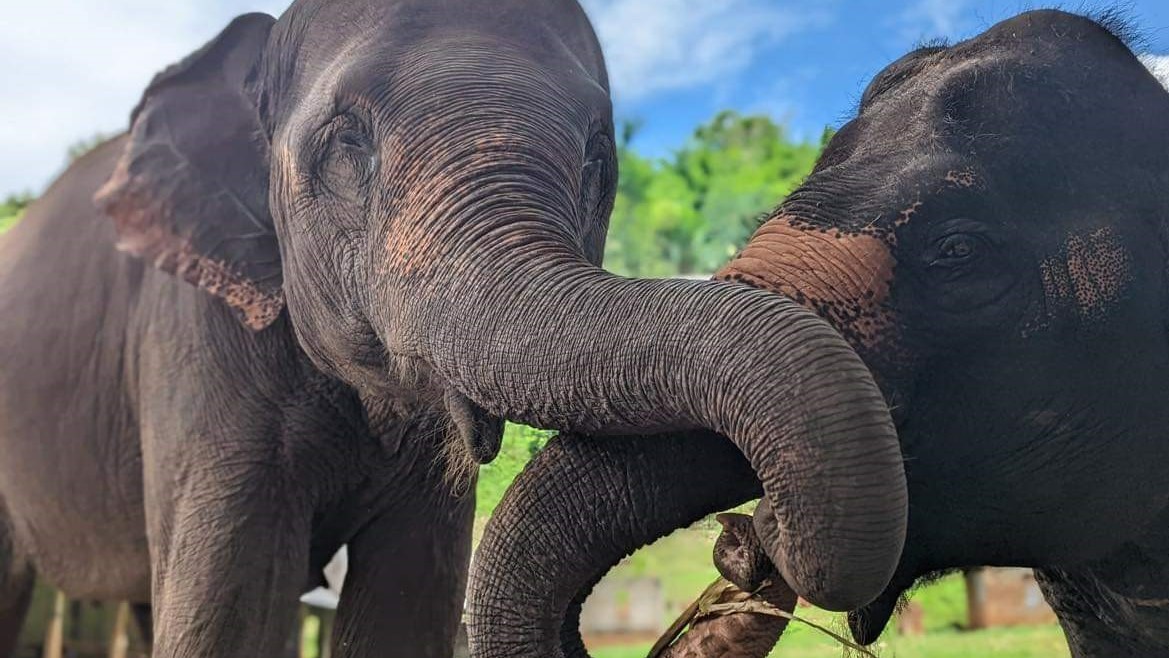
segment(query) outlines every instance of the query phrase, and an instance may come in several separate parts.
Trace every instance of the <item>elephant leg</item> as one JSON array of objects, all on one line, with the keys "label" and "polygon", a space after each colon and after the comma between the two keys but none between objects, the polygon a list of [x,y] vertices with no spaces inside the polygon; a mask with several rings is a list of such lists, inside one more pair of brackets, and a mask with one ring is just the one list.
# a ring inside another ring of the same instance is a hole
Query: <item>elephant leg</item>
[{"label": "elephant leg", "polygon": [[7,658],[15,653],[17,643],[33,592],[35,580],[34,572],[17,553],[13,542],[8,533],[5,520],[0,517],[0,658]]},{"label": "elephant leg", "polygon": [[306,580],[309,558],[311,516],[302,493],[294,490],[277,466],[250,454],[233,454],[227,446],[213,457],[203,452],[197,464],[177,471],[183,474],[172,490],[147,491],[149,513],[152,495],[171,505],[149,522],[153,572],[154,658],[252,658],[284,655],[285,642],[293,631],[299,596]]},{"label": "elephant leg", "polygon": [[[1099,656],[1169,656],[1169,603],[1163,598],[1129,598],[1113,590],[1091,570],[1083,568],[1072,569],[1046,568],[1035,570],[1036,579],[1047,601],[1055,612],[1064,631],[1073,658],[1091,658]],[[1134,565],[1144,573],[1149,564]],[[1158,584],[1150,581],[1149,587]]]},{"label": "elephant leg", "polygon": [[473,480],[459,496],[441,482],[429,480],[401,485],[404,496],[393,508],[380,516],[348,543],[349,564],[334,631],[334,655],[340,658],[451,658],[462,613],[469,559],[475,500]]}]

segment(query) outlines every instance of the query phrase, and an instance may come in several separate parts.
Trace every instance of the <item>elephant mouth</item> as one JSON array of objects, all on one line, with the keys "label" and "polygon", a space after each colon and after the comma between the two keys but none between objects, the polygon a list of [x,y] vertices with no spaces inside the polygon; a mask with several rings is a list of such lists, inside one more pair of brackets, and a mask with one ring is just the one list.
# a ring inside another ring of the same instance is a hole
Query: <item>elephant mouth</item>
[{"label": "elephant mouth", "polygon": [[904,561],[897,573],[886,588],[878,597],[868,604],[849,612],[847,618],[849,629],[855,643],[865,646],[873,644],[882,634],[892,617],[906,600],[906,594],[919,586],[931,583],[952,572],[953,569],[933,570],[913,575],[914,570],[906,568]]},{"label": "elephant mouth", "polygon": [[883,632],[897,608],[902,596],[909,588],[896,585],[892,582],[881,595],[869,604],[848,613],[848,626],[854,641],[863,646],[867,646],[875,642]]}]

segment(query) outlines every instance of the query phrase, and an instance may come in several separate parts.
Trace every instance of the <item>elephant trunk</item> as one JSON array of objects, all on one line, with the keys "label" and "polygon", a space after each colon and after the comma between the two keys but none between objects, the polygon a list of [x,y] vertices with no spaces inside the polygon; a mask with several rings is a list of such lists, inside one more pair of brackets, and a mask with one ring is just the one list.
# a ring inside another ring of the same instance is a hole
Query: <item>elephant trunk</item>
[{"label": "elephant trunk", "polygon": [[475,559],[468,605],[472,654],[478,658],[502,656],[586,658],[579,631],[579,608],[595,583],[616,563],[633,551],[712,512],[732,507],[759,496],[762,490],[749,465],[732,443],[712,433],[695,431],[690,433],[643,437],[590,437],[567,435],[556,438],[522,472],[490,520]]},{"label": "elephant trunk", "polygon": [[678,428],[707,428],[729,437],[748,459],[776,513],[780,535],[768,551],[790,585],[805,598],[827,609],[847,610],[868,602],[883,590],[900,556],[906,521],[905,478],[896,434],[884,399],[860,358],[830,325],[800,305],[773,293],[720,281],[632,280],[615,276],[566,253],[556,258],[554,245],[536,240],[498,239],[497,253],[482,258],[472,285],[448,284],[446,308],[431,307],[407,333],[418,341],[416,352],[442,380],[489,414],[538,426],[594,434],[658,432]]},{"label": "elephant trunk", "polygon": [[642,433],[703,427],[727,436],[749,461],[774,509],[781,537],[767,549],[789,584],[807,599],[830,609],[853,609],[880,594],[898,560],[906,526],[905,479],[898,442],[886,403],[865,365],[845,340],[823,319],[782,295],[727,281],[641,280],[614,276],[598,266],[610,199],[597,197],[612,182],[613,150],[605,130],[585,134],[565,127],[591,124],[575,95],[542,83],[545,78],[518,64],[509,67],[509,86],[484,85],[481,96],[446,98],[430,123],[402,139],[402,151],[425,154],[385,192],[395,205],[383,231],[373,236],[372,276],[377,277],[368,317],[395,366],[423,365],[471,414],[506,418],[538,426],[591,434]]}]

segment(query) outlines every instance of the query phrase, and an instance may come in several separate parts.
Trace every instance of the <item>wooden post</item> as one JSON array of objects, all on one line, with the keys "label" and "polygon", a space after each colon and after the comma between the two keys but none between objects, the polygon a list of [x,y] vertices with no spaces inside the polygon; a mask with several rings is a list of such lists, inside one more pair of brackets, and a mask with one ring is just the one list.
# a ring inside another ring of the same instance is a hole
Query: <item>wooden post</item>
[{"label": "wooden post", "polygon": [[63,592],[58,591],[55,597],[53,613],[49,626],[46,632],[44,658],[63,658],[64,617],[67,604],[67,600]]},{"label": "wooden post", "polygon": [[127,658],[129,646],[128,626],[130,617],[130,605],[126,602],[120,602],[118,606],[115,618],[115,622],[109,644],[109,658]]},{"label": "wooden post", "polygon": [[982,568],[972,568],[964,571],[964,577],[966,588],[968,612],[967,630],[977,630],[986,628],[987,617],[986,612],[986,591]]}]

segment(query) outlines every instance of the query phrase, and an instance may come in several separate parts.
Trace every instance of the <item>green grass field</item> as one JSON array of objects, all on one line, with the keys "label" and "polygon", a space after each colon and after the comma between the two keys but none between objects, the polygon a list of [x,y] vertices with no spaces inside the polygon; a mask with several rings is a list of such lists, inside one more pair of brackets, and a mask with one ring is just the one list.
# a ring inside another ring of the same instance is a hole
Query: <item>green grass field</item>
[{"label": "green grass field", "polygon": [[[1062,631],[1055,625],[1036,627],[1001,628],[972,632],[959,630],[966,620],[966,604],[964,584],[961,575],[955,574],[918,589],[910,598],[923,607],[925,634],[918,637],[901,637],[890,629],[872,651],[883,658],[962,658],[991,655],[1008,658],[1066,658],[1068,653]],[[831,638],[806,625],[792,623],[772,656],[778,658],[826,658],[834,656],[860,656],[856,652],[849,653]],[[669,593],[688,590],[697,593],[707,583],[705,565],[676,555],[672,561],[663,560],[657,564],[678,569],[683,577],[681,582],[668,575],[664,576],[667,594],[672,607],[674,602]],[[811,608],[800,608],[796,613],[848,637],[844,616]],[[648,644],[639,646],[598,648],[594,653],[595,658],[642,658],[648,650]],[[696,553],[700,543],[693,538],[685,539],[692,529],[674,535],[650,549],[665,552],[684,544],[691,545],[682,552]],[[631,565],[621,565],[623,570],[631,569]]]},{"label": "green grass field", "polygon": [[[982,658],[989,655],[998,658],[1066,658],[1068,653],[1063,635],[1059,628],[1054,626],[1003,628],[972,632],[948,631],[929,633],[919,637],[900,637],[890,633],[871,649],[882,658]],[[772,658],[828,658],[860,655],[842,648],[832,640],[814,631],[799,634],[794,627],[771,654]],[[644,658],[650,646],[610,647],[593,650],[593,658]]]}]

